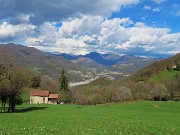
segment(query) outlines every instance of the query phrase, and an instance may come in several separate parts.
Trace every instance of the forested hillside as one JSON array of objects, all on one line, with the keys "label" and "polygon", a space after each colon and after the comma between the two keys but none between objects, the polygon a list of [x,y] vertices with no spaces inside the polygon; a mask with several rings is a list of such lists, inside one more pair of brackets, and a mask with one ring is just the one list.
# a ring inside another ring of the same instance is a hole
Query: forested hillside
[{"label": "forested hillside", "polygon": [[74,81],[76,80],[77,82],[83,80],[83,79],[85,72],[81,70],[78,66],[74,64],[70,61],[60,56],[57,56],[47,53],[41,51],[31,47],[28,47],[20,45],[11,44],[7,44],[5,45],[0,45],[0,60],[2,61],[7,59],[14,65],[22,67],[33,71],[40,74],[49,76],[53,79],[57,81],[59,76],[59,73],[62,68],[65,68],[68,72],[69,73],[68,75],[70,79],[70,81]]},{"label": "forested hillside", "polygon": [[[89,84],[82,86],[76,88],[80,90],[77,92],[81,95],[78,99],[79,103],[90,104],[91,104],[91,100],[93,101],[92,103],[93,105],[96,99],[96,103],[113,102],[123,101],[130,100],[137,100],[141,99],[148,100],[164,100],[162,101],[169,100],[180,100],[180,54],[178,54],[174,56],[174,57],[159,61],[152,64],[140,70],[133,75],[130,76],[122,80],[117,80],[110,83],[105,83],[108,82],[103,79],[101,79],[95,83],[96,82],[93,82]],[[94,100],[93,100],[90,98],[94,98]],[[100,84],[104,84],[105,85],[100,85]]]}]

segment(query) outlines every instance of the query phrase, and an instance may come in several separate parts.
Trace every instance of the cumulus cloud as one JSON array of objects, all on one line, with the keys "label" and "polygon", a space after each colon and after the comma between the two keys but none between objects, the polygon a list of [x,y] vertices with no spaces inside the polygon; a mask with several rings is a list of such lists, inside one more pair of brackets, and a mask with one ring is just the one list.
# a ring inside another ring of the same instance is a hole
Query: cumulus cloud
[{"label": "cumulus cloud", "polygon": [[146,5],[144,5],[143,9],[148,10],[152,9],[151,8],[150,6]]},{"label": "cumulus cloud", "polygon": [[36,27],[33,25],[29,24],[25,24],[13,25],[6,22],[4,22],[0,24],[0,42],[8,42],[12,41],[11,42],[17,39],[19,40],[22,39],[28,35],[29,35],[33,34],[33,32]]},{"label": "cumulus cloud", "polygon": [[[0,3],[0,19],[5,19],[3,18],[9,17],[13,19],[11,20],[16,20],[17,19],[17,15],[26,15],[25,19],[28,19],[31,23],[40,25],[45,22],[60,21],[62,21],[70,17],[79,16],[79,14],[85,14],[105,16],[107,17],[111,15],[112,13],[120,10],[120,8],[129,5],[136,4],[140,1],[138,0],[113,0],[115,1],[109,0],[63,0],[65,1],[57,0],[43,0],[45,1],[39,0],[35,0],[37,1],[31,0],[1,0]],[[15,21],[16,24],[18,22],[16,21]],[[22,19],[18,20],[18,21],[22,21],[20,20]]]},{"label": "cumulus cloud", "polygon": [[[141,22],[135,22],[128,18],[110,18],[110,15],[114,12],[119,11],[123,7],[128,5],[137,4],[139,0],[116,0],[112,1],[108,0],[86,0],[88,1],[80,0],[68,0],[64,1],[54,0],[47,0],[43,2],[40,0],[36,0],[36,2],[28,0],[0,0],[0,20],[4,19],[5,21],[0,22],[0,42],[19,42],[23,41],[26,45],[45,51],[70,53],[75,54],[85,54],[93,51],[106,52],[112,51],[111,52],[141,55],[161,53],[162,54],[174,54],[180,51],[180,33],[168,34],[172,31],[168,28],[158,28],[149,26],[145,23]],[[150,10],[159,11],[159,7],[154,9],[146,4],[143,9]],[[153,0],[157,3],[163,2],[165,0]],[[146,20],[147,16],[141,19]]]},{"label": "cumulus cloud", "polygon": [[[84,54],[88,53],[92,51],[102,51],[106,52],[109,51],[123,53],[133,53],[137,55],[147,53],[147,52],[152,54],[158,52],[164,54],[172,54],[180,50],[180,33],[168,34],[171,30],[168,28],[158,28],[147,26],[145,23],[139,22],[134,23],[133,21],[128,18],[118,18],[110,19],[104,18],[100,16],[87,16],[83,15],[82,17],[67,20],[63,22],[61,27],[57,29],[52,23],[45,23],[37,29],[39,34],[36,36],[27,38],[27,44],[29,45],[45,51],[60,52],[70,53],[77,54]],[[131,24],[134,27],[130,27]]]}]

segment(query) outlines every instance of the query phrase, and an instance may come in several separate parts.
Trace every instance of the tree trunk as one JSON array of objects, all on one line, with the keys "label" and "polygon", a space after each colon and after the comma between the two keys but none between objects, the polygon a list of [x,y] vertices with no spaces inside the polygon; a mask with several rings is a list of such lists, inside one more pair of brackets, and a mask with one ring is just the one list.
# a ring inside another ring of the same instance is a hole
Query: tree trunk
[{"label": "tree trunk", "polygon": [[12,99],[10,99],[9,102],[8,112],[12,112]]},{"label": "tree trunk", "polygon": [[15,101],[14,103],[15,99],[13,97],[10,101],[9,99],[9,105],[8,112],[15,112]]},{"label": "tree trunk", "polygon": [[1,112],[3,112],[3,101],[2,104],[2,108]]},{"label": "tree trunk", "polygon": [[1,112],[5,112],[6,110],[6,104],[7,98],[4,98],[3,96],[2,101],[2,108]]},{"label": "tree trunk", "polygon": [[6,105],[6,101],[3,102],[4,106],[3,104],[4,113],[6,111],[6,107],[5,109]]}]

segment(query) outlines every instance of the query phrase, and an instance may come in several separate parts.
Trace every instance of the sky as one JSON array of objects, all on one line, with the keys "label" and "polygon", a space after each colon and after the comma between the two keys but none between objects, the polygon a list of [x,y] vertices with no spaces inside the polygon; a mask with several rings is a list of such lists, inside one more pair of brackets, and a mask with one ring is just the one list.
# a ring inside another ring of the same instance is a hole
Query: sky
[{"label": "sky", "polygon": [[27,46],[34,47],[43,51],[49,52],[68,53],[77,55],[80,54],[86,54],[94,51],[102,53],[112,52],[112,53],[144,56],[167,57],[180,53],[180,0],[0,0],[0,43],[3,44],[10,43],[21,44]]}]

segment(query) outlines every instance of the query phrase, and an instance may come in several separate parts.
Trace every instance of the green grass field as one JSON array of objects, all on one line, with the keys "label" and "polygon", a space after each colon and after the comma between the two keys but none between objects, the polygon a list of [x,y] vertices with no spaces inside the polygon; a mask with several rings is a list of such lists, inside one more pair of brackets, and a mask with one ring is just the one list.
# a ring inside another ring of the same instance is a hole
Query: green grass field
[{"label": "green grass field", "polygon": [[15,135],[47,135],[67,135],[65,134],[74,135],[118,135],[122,134],[124,135],[128,134],[137,135],[144,135],[148,134],[155,135],[180,135],[180,102],[175,102],[171,101],[165,102],[143,101],[139,101],[135,102],[131,102],[115,104],[108,104],[92,106],[63,105],[31,105],[25,104],[17,107],[19,112],[13,113],[0,113],[0,135],[6,135],[10,134]]},{"label": "green grass field", "polygon": [[172,70],[170,71],[166,70],[158,74],[157,75],[150,78],[148,79],[151,81],[157,82],[168,81],[168,80],[173,78],[177,75],[180,75],[180,71]]}]

